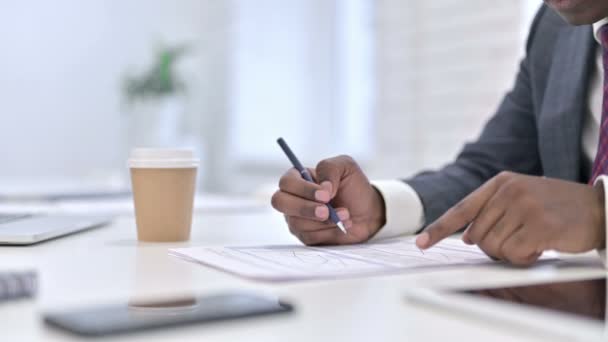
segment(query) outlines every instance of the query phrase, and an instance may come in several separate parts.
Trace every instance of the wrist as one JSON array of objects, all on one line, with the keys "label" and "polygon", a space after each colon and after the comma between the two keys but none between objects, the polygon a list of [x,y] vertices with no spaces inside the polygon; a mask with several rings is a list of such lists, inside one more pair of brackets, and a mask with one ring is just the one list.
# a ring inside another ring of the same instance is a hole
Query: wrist
[{"label": "wrist", "polygon": [[372,204],[372,211],[371,209],[372,216],[370,220],[371,225],[370,230],[372,235],[382,228],[386,223],[386,208],[383,196],[381,194],[376,188],[372,186],[373,197]]}]

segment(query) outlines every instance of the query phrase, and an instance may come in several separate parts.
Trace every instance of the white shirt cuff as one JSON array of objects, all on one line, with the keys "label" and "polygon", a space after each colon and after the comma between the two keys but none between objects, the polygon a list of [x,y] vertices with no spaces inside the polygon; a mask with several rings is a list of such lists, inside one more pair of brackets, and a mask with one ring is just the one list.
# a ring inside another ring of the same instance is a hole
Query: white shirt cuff
[{"label": "white shirt cuff", "polygon": [[370,183],[377,189],[384,199],[386,223],[371,240],[388,238],[406,234],[413,234],[423,227],[424,223],[424,211],[422,203],[416,191],[410,186],[404,182],[397,180],[377,180]]},{"label": "white shirt cuff", "polygon": [[[594,183],[594,186],[601,182],[602,187],[604,191],[604,201],[605,219],[608,220],[608,187],[606,186],[608,179],[608,175],[601,175],[597,177]],[[608,267],[608,261],[606,252],[606,248],[598,251],[603,262],[605,267]],[[606,238],[608,241],[608,224],[604,221],[604,226],[606,230]],[[608,242],[607,240],[604,247],[608,247]]]}]

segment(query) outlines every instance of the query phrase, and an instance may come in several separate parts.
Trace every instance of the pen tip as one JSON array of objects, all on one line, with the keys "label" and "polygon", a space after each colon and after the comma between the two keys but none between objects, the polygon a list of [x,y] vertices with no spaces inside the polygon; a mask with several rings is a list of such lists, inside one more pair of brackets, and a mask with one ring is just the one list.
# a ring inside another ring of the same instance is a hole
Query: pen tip
[{"label": "pen tip", "polygon": [[338,222],[337,225],[341,231],[345,234],[347,234],[346,228],[345,227],[343,223],[342,222]]}]

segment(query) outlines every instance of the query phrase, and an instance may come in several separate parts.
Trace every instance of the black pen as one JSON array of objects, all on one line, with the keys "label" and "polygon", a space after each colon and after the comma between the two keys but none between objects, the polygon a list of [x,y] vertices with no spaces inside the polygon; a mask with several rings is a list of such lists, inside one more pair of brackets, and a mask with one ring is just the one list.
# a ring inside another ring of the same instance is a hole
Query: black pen
[{"label": "black pen", "polygon": [[[311,176],[309,172],[305,169],[289,147],[283,138],[278,138],[277,142],[286,155],[293,165],[295,169],[299,172],[302,178],[309,182],[314,183],[314,181]],[[344,234],[347,234],[346,228],[339,218],[334,208],[328,203],[326,205],[329,211],[329,217],[332,222],[335,223]]]}]

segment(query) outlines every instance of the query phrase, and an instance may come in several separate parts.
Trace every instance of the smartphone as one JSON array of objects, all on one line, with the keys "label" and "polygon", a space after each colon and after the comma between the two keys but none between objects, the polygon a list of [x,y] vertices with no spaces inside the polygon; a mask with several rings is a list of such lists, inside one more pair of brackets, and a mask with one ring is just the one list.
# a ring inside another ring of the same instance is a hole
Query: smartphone
[{"label": "smartphone", "polygon": [[79,335],[90,336],[100,336],[193,324],[204,323],[291,312],[294,307],[276,298],[271,298],[252,294],[240,293],[226,293],[200,297],[195,297],[153,301],[132,301],[122,304],[88,308],[64,312],[57,312],[44,314],[44,320],[47,325],[62,329]]}]

